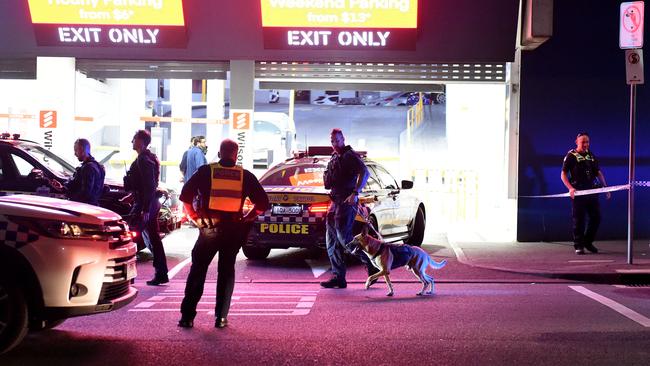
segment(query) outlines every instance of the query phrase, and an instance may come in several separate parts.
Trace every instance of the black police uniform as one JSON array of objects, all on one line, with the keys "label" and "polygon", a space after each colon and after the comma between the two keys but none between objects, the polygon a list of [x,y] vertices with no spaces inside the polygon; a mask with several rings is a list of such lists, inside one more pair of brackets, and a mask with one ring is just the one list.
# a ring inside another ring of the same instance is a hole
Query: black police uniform
[{"label": "black police uniform", "polygon": [[[353,240],[353,226],[357,211],[357,204],[349,204],[344,201],[350,196],[356,188],[358,175],[367,173],[367,168],[359,156],[348,144],[340,154],[334,153],[329,162],[324,177],[324,185],[326,189],[330,189],[330,196],[332,200],[332,204],[327,212],[326,221],[327,232],[326,239],[327,252],[332,266],[333,281],[339,281],[338,285],[342,285],[345,280],[346,270],[344,255],[344,250],[351,251],[355,248],[349,248],[345,246]],[[369,275],[377,271],[365,254],[360,251],[355,251],[356,256],[366,265]],[[329,283],[321,283],[327,287]]]},{"label": "black police uniform", "polygon": [[[584,248],[591,248],[601,220],[599,202],[599,198],[597,194],[590,195],[575,196],[572,202],[573,234],[574,240],[574,246],[576,250],[581,250]],[[596,188],[600,187],[600,183],[597,178],[600,171],[598,163],[594,155],[589,150],[584,153],[580,153],[573,149],[568,152],[564,159],[562,171],[568,174],[569,181],[576,190],[583,190]],[[586,224],[585,220],[586,215],[589,219]]]},{"label": "black police uniform", "polygon": [[[238,213],[233,213],[210,210],[209,205],[211,189],[211,167],[210,164],[199,167],[197,171],[184,185],[179,199],[186,203],[193,203],[195,196],[199,198],[200,206],[198,211],[201,217],[208,217],[218,221],[216,227],[210,228],[199,228],[199,236],[192,251],[192,264],[187,280],[184,298],[181,305],[182,320],[191,321],[196,315],[196,307],[203,293],[207,270],[215,255],[219,251],[215,313],[216,319],[227,318],[235,281],[235,264],[237,254],[247,239],[252,223],[241,223],[242,217],[241,208],[246,197],[250,199],[257,209],[266,210],[269,206],[269,201],[266,193],[255,176],[247,170],[243,170],[243,179],[241,203]],[[222,159],[218,163],[225,167],[235,167],[235,161]]]},{"label": "black police uniform", "polygon": [[104,190],[104,184],[105,172],[104,167],[100,164],[91,156],[90,156],[82,162],[81,166],[77,167],[71,180],[66,185],[68,196],[71,200],[98,206],[100,198]]},{"label": "black police uniform", "polygon": [[[168,270],[165,252],[163,246],[159,233],[158,220],[158,213],[160,209],[160,203],[157,196],[157,190],[160,171],[160,164],[156,155],[147,149],[141,153],[131,165],[124,179],[125,190],[134,192],[134,204],[130,212],[130,225],[142,233],[145,244],[151,251],[153,255],[153,264],[155,271],[154,281],[161,282],[168,282]],[[144,213],[149,212],[148,220],[144,221]]]}]

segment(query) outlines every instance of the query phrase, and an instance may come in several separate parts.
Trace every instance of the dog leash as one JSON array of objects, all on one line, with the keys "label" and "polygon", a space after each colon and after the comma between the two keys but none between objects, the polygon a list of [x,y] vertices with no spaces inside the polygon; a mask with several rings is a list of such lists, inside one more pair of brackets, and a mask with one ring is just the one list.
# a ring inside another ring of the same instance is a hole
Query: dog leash
[{"label": "dog leash", "polygon": [[[364,207],[363,212],[366,208],[360,204],[357,204],[356,211],[356,216],[358,216],[363,220],[362,222],[369,227],[376,234],[378,239],[383,241],[383,238],[381,234],[374,227],[369,221],[367,216],[363,213],[361,212],[361,208]],[[369,213],[369,208],[368,210],[368,215]]]}]

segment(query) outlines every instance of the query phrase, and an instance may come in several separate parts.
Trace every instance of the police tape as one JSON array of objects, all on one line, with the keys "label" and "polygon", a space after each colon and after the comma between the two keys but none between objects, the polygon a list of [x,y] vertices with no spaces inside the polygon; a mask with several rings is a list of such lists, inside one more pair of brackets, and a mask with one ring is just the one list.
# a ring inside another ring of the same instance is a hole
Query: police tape
[{"label": "police tape", "polygon": [[[597,194],[617,191],[628,190],[630,186],[628,183],[624,185],[610,186],[608,187],[592,189],[584,190],[579,190],[575,191],[575,196],[581,196]],[[547,195],[520,196],[518,198],[551,198],[570,197],[568,191],[567,193]],[[637,183],[649,183],[642,186],[650,186],[650,182],[634,182],[633,185],[640,185]]]}]

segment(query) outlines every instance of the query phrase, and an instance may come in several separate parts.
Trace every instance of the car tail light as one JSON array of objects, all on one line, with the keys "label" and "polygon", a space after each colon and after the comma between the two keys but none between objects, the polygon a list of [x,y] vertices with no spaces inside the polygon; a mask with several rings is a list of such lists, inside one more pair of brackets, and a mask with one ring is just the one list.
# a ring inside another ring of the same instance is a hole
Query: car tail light
[{"label": "car tail light", "polygon": [[252,210],[254,206],[250,200],[249,198],[246,198],[243,205],[242,210],[244,215],[245,215]]},{"label": "car tail light", "polygon": [[323,203],[311,204],[307,210],[311,213],[323,213],[327,212],[331,204],[331,202],[325,202],[327,203]]}]

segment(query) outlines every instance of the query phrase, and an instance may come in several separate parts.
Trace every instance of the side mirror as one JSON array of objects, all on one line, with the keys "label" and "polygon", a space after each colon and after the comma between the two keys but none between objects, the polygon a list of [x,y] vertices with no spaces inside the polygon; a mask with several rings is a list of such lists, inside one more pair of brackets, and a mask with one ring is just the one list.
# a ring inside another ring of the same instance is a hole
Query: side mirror
[{"label": "side mirror", "polygon": [[28,175],[27,178],[32,179],[44,179],[44,176],[43,171],[37,168],[33,168]]},{"label": "side mirror", "polygon": [[413,187],[413,181],[406,180],[402,180],[401,183],[401,188],[404,189],[412,189]]}]

